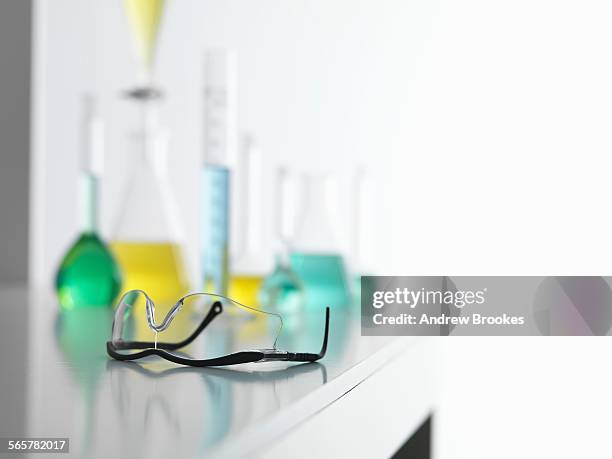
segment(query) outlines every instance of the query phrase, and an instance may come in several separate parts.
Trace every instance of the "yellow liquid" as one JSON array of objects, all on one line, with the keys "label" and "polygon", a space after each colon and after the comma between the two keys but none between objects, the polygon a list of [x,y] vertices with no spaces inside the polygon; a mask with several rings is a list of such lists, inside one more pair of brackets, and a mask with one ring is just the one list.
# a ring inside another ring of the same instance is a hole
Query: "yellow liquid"
[{"label": "yellow liquid", "polygon": [[[140,243],[115,241],[111,243],[111,249],[123,273],[123,284],[122,293],[134,289],[143,290],[154,301],[156,322],[161,322],[169,310],[176,302],[180,298],[189,292],[189,284],[186,278],[181,250],[178,245],[170,243]],[[184,339],[193,327],[189,323],[189,316],[188,311],[181,310],[168,329],[159,335],[159,341],[167,341]],[[141,340],[153,341],[154,335],[146,322],[146,312],[144,308],[133,311],[136,322],[136,339]]]},{"label": "yellow liquid", "polygon": [[[232,299],[244,305],[256,308],[259,306],[258,297],[258,293],[263,281],[263,277],[258,276],[240,275],[235,275],[230,278],[228,292],[228,296]],[[251,339],[263,335],[266,331],[267,322],[268,316],[260,313],[258,314],[253,314],[253,320],[244,323],[237,327],[235,331],[237,336],[241,339]],[[272,346],[273,341],[266,344]]]},{"label": "yellow liquid", "polygon": [[238,276],[232,276],[230,280],[228,291],[228,296],[238,302],[248,306],[257,307],[258,305],[258,293],[264,278],[257,276],[244,276],[240,275]]},{"label": "yellow liquid", "polygon": [[159,27],[164,7],[165,0],[124,0],[128,17],[140,56],[144,64],[148,67],[152,66]]}]

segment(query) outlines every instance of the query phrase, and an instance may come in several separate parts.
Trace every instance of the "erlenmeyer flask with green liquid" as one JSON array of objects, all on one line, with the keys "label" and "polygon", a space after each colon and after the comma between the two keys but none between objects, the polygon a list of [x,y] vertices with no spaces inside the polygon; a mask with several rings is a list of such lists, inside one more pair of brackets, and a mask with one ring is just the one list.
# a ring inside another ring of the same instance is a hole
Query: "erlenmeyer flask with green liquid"
[{"label": "erlenmeyer flask with green liquid", "polygon": [[84,101],[82,152],[79,198],[81,205],[80,213],[81,221],[81,233],[64,257],[56,273],[56,288],[61,309],[68,310],[85,307],[110,307],[120,289],[121,279],[118,267],[111,253],[97,232],[97,218],[98,176],[101,169],[102,153],[102,125],[96,115],[92,98],[87,96]]},{"label": "erlenmeyer flask with green liquid", "polygon": [[[115,225],[111,246],[124,274],[124,283],[122,291],[137,289],[146,291],[155,302],[157,315],[163,317],[176,300],[187,293],[190,287],[182,253],[182,238],[177,209],[172,188],[168,178],[166,160],[168,144],[168,134],[159,121],[159,107],[162,93],[153,85],[152,70],[158,31],[161,20],[164,4],[163,0],[125,0],[126,10],[141,63],[143,77],[137,87],[127,92],[127,98],[135,119],[135,128],[128,131],[126,158],[130,168],[122,190],[122,201]],[[134,318],[137,336],[150,333],[144,316]],[[163,339],[172,340],[172,336],[166,335]]]}]

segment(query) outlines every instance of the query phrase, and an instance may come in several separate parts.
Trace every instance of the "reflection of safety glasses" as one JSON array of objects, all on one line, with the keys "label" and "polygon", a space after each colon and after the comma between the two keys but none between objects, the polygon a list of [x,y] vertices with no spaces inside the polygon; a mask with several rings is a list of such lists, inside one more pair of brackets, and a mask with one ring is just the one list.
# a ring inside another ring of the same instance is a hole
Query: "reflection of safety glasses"
[{"label": "reflection of safety glasses", "polygon": [[[324,357],[327,347],[329,328],[329,308],[326,308],[325,327],[322,347],[318,354],[289,352],[278,349],[276,345],[283,324],[281,315],[255,309],[219,295],[200,293],[186,295],[169,308],[162,322],[158,325],[155,321],[156,306],[146,293],[140,290],[132,290],[123,295],[116,309],[112,329],[112,340],[107,342],[107,353],[116,360],[133,360],[155,355],[176,363],[199,367],[232,365],[244,363],[270,361],[313,362]],[[158,334],[171,338],[174,342],[158,341]]]}]

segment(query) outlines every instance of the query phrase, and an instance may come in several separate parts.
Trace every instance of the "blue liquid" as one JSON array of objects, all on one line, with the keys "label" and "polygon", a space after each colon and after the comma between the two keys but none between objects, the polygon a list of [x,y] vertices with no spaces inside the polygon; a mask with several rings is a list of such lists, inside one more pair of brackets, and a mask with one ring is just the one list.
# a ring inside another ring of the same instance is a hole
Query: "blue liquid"
[{"label": "blue liquid", "polygon": [[227,295],[229,282],[229,208],[230,172],[227,167],[209,165],[204,168],[202,178],[202,217],[201,226],[203,246],[202,263],[204,286],[204,291],[217,294]]},{"label": "blue liquid", "polygon": [[305,306],[309,308],[321,308],[327,306],[332,308],[350,306],[351,300],[350,285],[347,278],[343,257],[337,254],[314,254],[294,252],[290,256],[290,264],[293,271],[297,275],[304,287],[305,301]]}]

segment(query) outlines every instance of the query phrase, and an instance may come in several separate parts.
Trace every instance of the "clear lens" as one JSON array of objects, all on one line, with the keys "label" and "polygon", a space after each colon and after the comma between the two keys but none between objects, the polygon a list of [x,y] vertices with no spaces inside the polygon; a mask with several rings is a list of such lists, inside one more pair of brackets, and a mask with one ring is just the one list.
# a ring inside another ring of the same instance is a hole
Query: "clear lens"
[{"label": "clear lens", "polygon": [[[280,316],[243,305],[224,297],[208,294],[189,294],[170,307],[159,307],[143,291],[131,291],[124,295],[117,306],[113,328],[113,342],[121,353],[128,354],[155,347],[185,358],[200,359],[216,358],[240,351],[256,349],[270,349],[275,347],[277,338],[282,326],[282,320]],[[194,336],[201,325],[212,314],[214,317],[201,332]],[[140,342],[136,349],[125,349],[125,342]],[[218,314],[211,313],[211,309],[220,307],[222,311]],[[190,341],[181,346],[172,346],[185,341]]]},{"label": "clear lens", "polygon": [[119,301],[116,307],[112,330],[112,340],[115,345],[121,341],[128,341],[145,340],[149,338],[146,328],[139,327],[136,318],[141,316],[146,319],[146,312],[147,304],[151,301],[143,291],[132,290],[125,293]]}]

